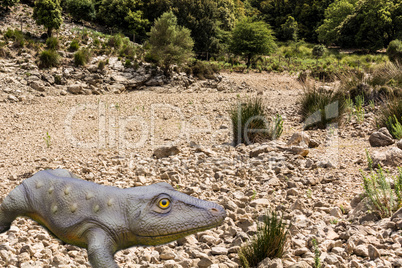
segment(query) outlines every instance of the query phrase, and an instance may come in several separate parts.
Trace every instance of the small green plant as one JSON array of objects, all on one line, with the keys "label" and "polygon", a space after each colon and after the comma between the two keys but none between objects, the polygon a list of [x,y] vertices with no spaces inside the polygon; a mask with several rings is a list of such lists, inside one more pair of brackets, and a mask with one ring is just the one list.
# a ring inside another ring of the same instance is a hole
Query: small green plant
[{"label": "small green plant", "polygon": [[313,239],[312,241],[314,249],[314,268],[321,268],[321,265],[320,252],[318,248],[318,245],[316,239]]},{"label": "small green plant", "polygon": [[98,68],[99,70],[103,70],[105,68],[106,64],[106,62],[102,60],[98,62]]},{"label": "small green plant", "polygon": [[46,145],[48,149],[51,145],[51,137],[48,132],[46,132],[46,136],[44,137],[43,138],[46,144]]},{"label": "small green plant", "polygon": [[368,162],[368,166],[369,170],[373,170],[374,166],[373,168],[373,161],[368,150],[366,149],[365,149],[367,161]]},{"label": "small green plant", "polygon": [[[401,118],[402,120],[402,98],[398,98],[388,102],[380,111],[380,115],[377,119],[377,124],[381,127],[387,127],[388,130],[393,136],[395,132],[395,125],[396,127],[398,120],[396,119]],[[395,135],[394,138],[398,138]]]},{"label": "small green plant", "polygon": [[[402,139],[402,123],[401,125],[402,119],[401,117],[401,123],[399,120],[398,120],[394,114],[394,120],[390,117],[388,121],[391,126],[391,132],[392,136],[399,140],[400,139]],[[394,122],[396,123],[393,123]]]},{"label": "small green plant", "polygon": [[365,112],[363,107],[364,101],[364,95],[358,95],[360,96],[356,96],[355,101],[355,115],[358,123],[362,123],[364,120],[364,112]]},{"label": "small green plant", "polygon": [[309,188],[306,192],[307,197],[310,199],[312,198],[312,190],[310,189]]},{"label": "small green plant", "polygon": [[392,216],[393,212],[400,208],[402,205],[402,170],[400,167],[398,176],[394,180],[394,190],[392,190],[390,180],[386,175],[387,175],[380,166],[376,171],[371,171],[369,175],[364,174],[361,170],[361,172],[363,179],[363,185],[366,195],[370,201],[369,204],[370,208],[378,213],[381,218],[388,217]]},{"label": "small green plant", "polygon": [[253,190],[253,194],[251,198],[251,200],[254,200],[256,198],[257,194],[256,190]]},{"label": "small green plant", "polygon": [[288,225],[284,222],[283,218],[279,218],[275,211],[274,211],[264,216],[263,223],[259,225],[256,236],[248,243],[240,248],[239,252],[238,252],[241,264],[246,268],[251,267],[255,267],[263,260],[268,257],[271,258],[280,258],[283,254],[285,250],[289,236],[289,231],[290,225]]},{"label": "small green plant", "polygon": [[131,68],[132,66],[131,60],[127,59],[126,58],[125,65],[124,63],[125,68]]},{"label": "small green plant", "polygon": [[74,61],[75,65],[79,66],[83,66],[87,64],[89,61],[91,57],[91,51],[85,48],[82,48],[74,54]]},{"label": "small green plant", "polygon": [[120,34],[116,34],[109,38],[108,43],[109,46],[115,48],[115,49],[119,49],[123,43],[124,35],[119,33]]},{"label": "small green plant", "polygon": [[39,67],[42,68],[46,68],[55,67],[59,65],[59,60],[60,56],[59,55],[56,51],[52,50],[45,50],[41,52],[39,56]]},{"label": "small green plant", "polygon": [[69,51],[74,52],[78,50],[79,48],[79,44],[78,40],[74,39],[70,44],[69,49]]},{"label": "small green plant", "polygon": [[62,85],[62,76],[58,75],[54,75],[55,83],[57,85]]},{"label": "small green plant", "polygon": [[60,46],[58,38],[54,37],[49,37],[48,39],[47,37],[46,44],[47,48],[51,50],[55,50],[59,49],[59,45]]},{"label": "small green plant", "polygon": [[333,224],[337,224],[339,220],[337,219],[330,219],[330,223]]}]

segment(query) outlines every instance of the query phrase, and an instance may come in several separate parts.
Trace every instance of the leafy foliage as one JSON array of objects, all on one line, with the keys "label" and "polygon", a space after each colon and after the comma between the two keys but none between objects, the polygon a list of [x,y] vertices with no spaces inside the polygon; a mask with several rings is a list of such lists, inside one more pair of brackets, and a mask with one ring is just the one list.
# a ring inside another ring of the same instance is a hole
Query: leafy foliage
[{"label": "leafy foliage", "polygon": [[283,40],[297,41],[298,24],[297,22],[293,17],[289,15],[287,18],[287,19],[284,24],[282,24],[280,28],[280,32],[281,34],[279,38],[282,40]]},{"label": "leafy foliage", "polygon": [[60,46],[58,38],[54,37],[50,37],[46,40],[46,44],[47,48],[53,50],[57,50],[59,47]]},{"label": "leafy foliage", "polygon": [[70,49],[68,50],[73,52],[78,50],[79,48],[79,44],[78,40],[74,39],[70,44],[69,48]]},{"label": "leafy foliage", "polygon": [[147,28],[149,24],[149,20],[144,17],[141,8],[144,2],[139,0],[100,0],[97,11],[97,19],[101,22],[109,26],[129,32],[131,34],[135,33],[137,35],[144,37]]},{"label": "leafy foliage", "polygon": [[12,40],[14,41],[13,46],[18,48],[23,47],[24,47],[26,41],[24,36],[22,32],[16,29],[14,30],[10,29],[6,29],[8,30],[4,33],[4,38],[7,40]]},{"label": "leafy foliage", "polygon": [[52,29],[59,29],[62,23],[61,10],[60,4],[59,0],[36,0],[33,12],[33,17],[38,25],[42,25],[48,29],[47,31],[48,37],[52,37]]},{"label": "leafy foliage", "polygon": [[68,0],[66,1],[65,2],[65,8],[66,10],[75,20],[79,21],[83,20],[90,21],[94,20],[96,17],[96,15],[94,3],[92,0]]},{"label": "leafy foliage", "polygon": [[387,54],[391,61],[397,63],[399,63],[398,62],[402,64],[402,41],[398,40],[394,40],[390,42],[387,49]]},{"label": "leafy foliage", "polygon": [[232,37],[230,45],[230,50],[234,53],[240,55],[245,55],[247,58],[247,66],[250,66],[252,57],[256,55],[264,55],[269,54],[275,51],[276,45],[273,37],[272,32],[267,24],[261,21],[254,22],[250,19],[246,18],[238,22],[235,27],[232,33]]},{"label": "leafy foliage", "polygon": [[180,65],[188,61],[191,57],[193,55],[192,50],[194,43],[191,38],[189,30],[177,24],[177,19],[173,13],[174,12],[165,12],[160,18],[155,21],[155,25],[151,29],[149,36],[149,43],[151,47],[150,54],[164,70],[166,75],[169,73],[169,69],[172,64]]},{"label": "leafy foliage", "polygon": [[272,259],[282,257],[289,237],[289,233],[288,228],[291,227],[284,222],[283,218],[279,218],[277,214],[273,211],[269,215],[265,215],[263,222],[263,224],[258,226],[257,234],[249,243],[241,247],[238,254],[243,267],[257,267],[259,262],[263,260],[268,257]]}]

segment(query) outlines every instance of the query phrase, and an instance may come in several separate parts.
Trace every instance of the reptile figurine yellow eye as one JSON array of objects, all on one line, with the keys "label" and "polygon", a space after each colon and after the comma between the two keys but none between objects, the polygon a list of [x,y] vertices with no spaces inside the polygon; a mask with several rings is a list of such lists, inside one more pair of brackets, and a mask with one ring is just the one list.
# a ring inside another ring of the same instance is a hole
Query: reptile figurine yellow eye
[{"label": "reptile figurine yellow eye", "polygon": [[104,186],[91,182],[79,179],[67,170],[42,170],[24,181],[6,196],[0,207],[0,233],[7,231],[15,218],[19,216],[28,216],[44,226],[62,241],[87,249],[89,262],[95,268],[118,268],[113,256],[118,250],[137,245],[158,245],[167,243],[197,232],[215,227],[221,224],[226,216],[226,212],[220,205],[195,198],[174,190],[172,186],[164,182],[151,185],[125,189],[109,186]]}]

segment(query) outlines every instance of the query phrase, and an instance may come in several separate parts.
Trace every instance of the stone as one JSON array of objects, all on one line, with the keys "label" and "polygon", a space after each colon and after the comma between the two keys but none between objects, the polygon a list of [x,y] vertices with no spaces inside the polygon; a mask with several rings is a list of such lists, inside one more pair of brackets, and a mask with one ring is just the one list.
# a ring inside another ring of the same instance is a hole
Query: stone
[{"label": "stone", "polygon": [[162,146],[164,147],[160,147],[154,150],[153,156],[158,159],[167,157],[179,154],[180,152],[179,148],[176,146]]},{"label": "stone", "polygon": [[18,102],[19,100],[17,97],[11,94],[8,95],[8,100],[10,100],[12,102]]},{"label": "stone", "polygon": [[308,263],[304,261],[299,261],[301,262],[298,262],[292,265],[288,266],[290,268],[307,268],[311,267]]},{"label": "stone", "polygon": [[330,211],[330,215],[337,218],[341,218],[342,216],[342,212],[340,208],[336,207],[332,208]]},{"label": "stone", "polygon": [[394,143],[394,141],[392,135],[391,135],[386,127],[382,127],[384,128],[380,128],[379,130],[372,133],[369,138],[369,142],[372,147],[381,147],[390,145]]},{"label": "stone", "polygon": [[37,81],[33,81],[29,83],[29,87],[30,86],[35,90],[40,91],[38,92],[42,92],[46,91],[46,88],[41,82]]},{"label": "stone", "polygon": [[400,208],[392,215],[391,220],[394,221],[402,219],[402,207]]},{"label": "stone", "polygon": [[224,247],[212,247],[211,252],[212,255],[227,255],[228,253],[228,249]]},{"label": "stone", "polygon": [[354,248],[353,252],[358,256],[363,257],[367,257],[369,256],[368,251],[368,249],[366,245],[362,244],[363,245],[359,245]]},{"label": "stone", "polygon": [[377,248],[370,244],[368,246],[368,254],[371,260],[374,260],[380,257],[380,254]]},{"label": "stone", "polygon": [[298,146],[308,146],[310,141],[310,137],[307,133],[302,131],[303,132],[297,132],[293,134],[287,143],[288,146],[293,146],[291,145]]},{"label": "stone", "polygon": [[272,149],[273,148],[268,145],[262,145],[260,146],[259,146],[255,148],[250,151],[250,157],[256,157],[263,153],[264,153],[268,152],[272,150]]},{"label": "stone", "polygon": [[402,139],[398,141],[396,145],[397,145],[398,148],[402,150]]},{"label": "stone", "polygon": [[270,201],[267,199],[256,199],[250,202],[250,204],[251,207],[258,207],[256,206],[268,207],[270,205]]},{"label": "stone", "polygon": [[392,147],[394,148],[390,148],[386,153],[386,158],[384,164],[387,165],[395,167],[399,167],[402,166],[402,150],[398,149],[400,148]]},{"label": "stone", "polygon": [[69,93],[76,94],[81,94],[82,92],[82,85],[80,84],[75,84],[67,86],[67,90]]}]

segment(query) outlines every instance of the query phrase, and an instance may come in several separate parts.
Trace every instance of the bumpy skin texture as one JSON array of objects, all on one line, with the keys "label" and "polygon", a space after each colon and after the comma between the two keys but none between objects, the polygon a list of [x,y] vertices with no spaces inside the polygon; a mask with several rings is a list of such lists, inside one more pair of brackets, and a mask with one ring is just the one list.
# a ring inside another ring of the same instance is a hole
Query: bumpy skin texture
[{"label": "bumpy skin texture", "polygon": [[226,217],[226,211],[217,204],[192,197],[174,190],[172,186],[166,183],[159,183],[148,186],[144,186],[125,189],[109,186],[105,186],[79,179],[67,170],[60,169],[41,171],[24,181],[11,192],[4,200],[0,207],[0,233],[7,231],[15,218],[19,216],[27,216],[41,224],[62,241],[81,247],[87,248],[89,261],[92,267],[118,267],[113,258],[114,254],[119,250],[136,245],[157,245],[167,243],[188,235],[220,225]]}]

